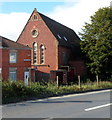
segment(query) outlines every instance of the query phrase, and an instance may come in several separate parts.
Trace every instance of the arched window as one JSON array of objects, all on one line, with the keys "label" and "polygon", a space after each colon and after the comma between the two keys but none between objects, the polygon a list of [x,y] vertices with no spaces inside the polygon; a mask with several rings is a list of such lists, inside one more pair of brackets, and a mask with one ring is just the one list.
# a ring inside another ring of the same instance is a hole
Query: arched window
[{"label": "arched window", "polygon": [[33,63],[36,64],[37,62],[37,43],[34,42],[33,45]]},{"label": "arched window", "polygon": [[44,64],[45,60],[45,49],[44,45],[41,45],[40,48],[40,64]]},{"label": "arched window", "polygon": [[38,16],[34,15],[34,20],[38,18],[36,17]]},{"label": "arched window", "polygon": [[38,17],[35,13],[32,17],[32,21],[34,21],[38,20]]}]

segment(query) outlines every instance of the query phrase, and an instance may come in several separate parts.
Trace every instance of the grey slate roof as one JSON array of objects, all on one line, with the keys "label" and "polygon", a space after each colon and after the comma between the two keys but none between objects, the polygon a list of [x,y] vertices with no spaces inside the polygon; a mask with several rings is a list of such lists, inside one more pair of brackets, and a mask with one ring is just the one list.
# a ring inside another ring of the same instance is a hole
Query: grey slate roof
[{"label": "grey slate roof", "polygon": [[[46,24],[51,31],[58,41],[60,46],[69,47],[71,49],[72,53],[70,57],[71,62],[72,60],[81,59],[79,58],[83,57],[83,55],[81,51],[80,42],[81,41],[77,34],[71,29],[59,23],[54,20],[53,20],[50,18],[38,12],[37,13],[39,14]],[[64,39],[66,38],[67,40]]]},{"label": "grey slate roof", "polygon": [[75,46],[79,45],[80,39],[75,32],[71,29],[59,23],[54,20],[53,20],[50,18],[38,12],[39,14],[42,18],[48,27],[59,42],[59,46],[60,45],[68,47],[71,47],[71,45],[75,45]]},{"label": "grey slate roof", "polygon": [[16,49],[32,49],[28,47],[21,44],[8,39],[4,37],[0,36],[0,47],[4,48],[8,48],[13,49],[11,48]]}]

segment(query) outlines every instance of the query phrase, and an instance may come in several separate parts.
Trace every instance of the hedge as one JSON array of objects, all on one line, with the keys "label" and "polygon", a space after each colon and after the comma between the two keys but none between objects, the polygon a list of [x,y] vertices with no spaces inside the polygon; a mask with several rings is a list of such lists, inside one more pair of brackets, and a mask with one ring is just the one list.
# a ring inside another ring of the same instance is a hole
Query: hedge
[{"label": "hedge", "polygon": [[81,85],[81,89],[77,84],[62,86],[58,87],[56,85],[48,83],[49,84],[43,85],[39,83],[30,83],[30,85],[29,86],[25,86],[23,82],[21,81],[17,81],[19,82],[2,82],[2,103],[4,104],[16,102],[28,100],[35,99],[44,98],[54,96],[64,95],[66,94],[75,93],[93,90],[97,89],[112,88],[112,83],[110,82],[100,82],[98,86],[97,85],[94,81],[94,84],[93,82],[84,84]]}]

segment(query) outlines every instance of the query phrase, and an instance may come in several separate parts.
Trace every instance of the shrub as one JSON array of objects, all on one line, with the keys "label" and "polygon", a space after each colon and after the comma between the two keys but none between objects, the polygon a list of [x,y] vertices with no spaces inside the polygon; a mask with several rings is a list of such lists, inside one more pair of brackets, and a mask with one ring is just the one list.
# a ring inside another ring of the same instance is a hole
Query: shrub
[{"label": "shrub", "polygon": [[24,100],[35,99],[48,97],[61,95],[66,94],[75,93],[89,90],[93,90],[101,88],[101,89],[104,88],[109,88],[111,87],[112,89],[112,84],[111,82],[103,81],[105,82],[100,82],[98,86],[96,83],[97,82],[91,82],[89,81],[88,83],[84,83],[81,85],[81,89],[77,84],[72,85],[64,86],[57,87],[57,85],[48,83],[49,84],[44,85],[39,83],[32,83],[28,86],[25,86],[23,82],[21,81],[17,81],[19,82],[3,82],[2,85],[2,103],[4,104],[14,102],[22,101]]}]

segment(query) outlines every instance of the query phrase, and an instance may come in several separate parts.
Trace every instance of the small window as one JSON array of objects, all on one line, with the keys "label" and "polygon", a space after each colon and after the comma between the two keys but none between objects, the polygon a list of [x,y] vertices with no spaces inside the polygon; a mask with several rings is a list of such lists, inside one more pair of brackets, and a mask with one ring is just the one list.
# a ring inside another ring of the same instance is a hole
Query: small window
[{"label": "small window", "polygon": [[9,79],[13,81],[16,81],[17,79],[17,68],[9,68]]},{"label": "small window", "polygon": [[66,52],[62,52],[62,63],[63,65],[67,65],[68,63],[69,58],[69,54]]},{"label": "small window", "polygon": [[37,18],[37,16],[35,14],[33,18],[34,18],[35,21]]},{"label": "small window", "polygon": [[64,35],[64,40],[68,41],[67,40],[67,39]]},{"label": "small window", "polygon": [[37,37],[38,35],[38,34],[37,30],[33,30],[32,33],[32,37]]},{"label": "small window", "polygon": [[17,52],[10,52],[10,63],[16,63],[17,61]]},{"label": "small window", "polygon": [[57,35],[60,40],[61,38],[61,36],[59,34]]}]

